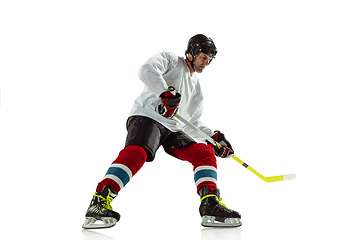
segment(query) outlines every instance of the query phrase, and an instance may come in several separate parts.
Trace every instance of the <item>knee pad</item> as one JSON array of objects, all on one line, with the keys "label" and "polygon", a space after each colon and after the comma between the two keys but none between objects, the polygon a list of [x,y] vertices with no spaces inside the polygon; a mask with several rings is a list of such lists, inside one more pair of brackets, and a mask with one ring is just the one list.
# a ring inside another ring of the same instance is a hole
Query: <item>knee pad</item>
[{"label": "knee pad", "polygon": [[214,150],[209,146],[205,144],[201,143],[197,144],[194,144],[192,151],[193,150],[192,162],[194,166],[197,165],[210,165],[216,167],[216,158],[214,152]]}]

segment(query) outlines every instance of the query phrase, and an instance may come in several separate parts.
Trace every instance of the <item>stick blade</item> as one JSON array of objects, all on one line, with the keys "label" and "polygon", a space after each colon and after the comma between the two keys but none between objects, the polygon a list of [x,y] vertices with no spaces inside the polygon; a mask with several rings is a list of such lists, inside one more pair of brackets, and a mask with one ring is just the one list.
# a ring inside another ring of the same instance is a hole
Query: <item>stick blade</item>
[{"label": "stick blade", "polygon": [[286,174],[288,175],[283,175],[283,180],[285,181],[289,180],[293,180],[297,177],[296,176],[295,174]]}]

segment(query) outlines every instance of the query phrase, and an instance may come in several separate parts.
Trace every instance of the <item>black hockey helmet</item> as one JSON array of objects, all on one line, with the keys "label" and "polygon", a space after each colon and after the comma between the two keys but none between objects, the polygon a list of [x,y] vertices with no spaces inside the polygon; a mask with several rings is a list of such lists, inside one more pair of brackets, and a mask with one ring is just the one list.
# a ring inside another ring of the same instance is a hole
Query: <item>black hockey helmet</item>
[{"label": "black hockey helmet", "polygon": [[[215,45],[213,39],[209,38],[202,34],[198,34],[189,39],[187,50],[185,51],[185,55],[190,54],[194,57],[200,52],[202,52],[208,55],[212,58],[209,63],[214,59],[217,53],[217,49]],[[191,65],[193,65],[193,61],[187,60],[191,62]]]}]

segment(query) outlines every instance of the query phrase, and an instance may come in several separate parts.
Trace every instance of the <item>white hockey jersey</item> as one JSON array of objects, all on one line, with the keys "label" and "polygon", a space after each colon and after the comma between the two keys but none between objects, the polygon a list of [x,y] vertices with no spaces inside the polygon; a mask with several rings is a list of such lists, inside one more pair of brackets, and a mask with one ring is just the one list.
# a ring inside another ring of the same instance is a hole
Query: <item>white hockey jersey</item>
[{"label": "white hockey jersey", "polygon": [[210,136],[214,134],[212,130],[204,125],[200,119],[203,109],[203,97],[199,81],[199,80],[194,72],[192,76],[184,58],[180,57],[173,53],[169,52],[162,52],[155,55],[145,62],[140,68],[138,74],[141,81],[145,84],[144,89],[140,96],[135,101],[130,116],[138,115],[148,117],[160,123],[171,131],[174,132],[183,131],[192,137],[203,143],[204,139],[178,120],[177,118],[168,119],[159,114],[158,107],[161,103],[160,93],[166,92],[169,86],[172,86],[182,95],[178,110],[178,114],[192,123]]}]

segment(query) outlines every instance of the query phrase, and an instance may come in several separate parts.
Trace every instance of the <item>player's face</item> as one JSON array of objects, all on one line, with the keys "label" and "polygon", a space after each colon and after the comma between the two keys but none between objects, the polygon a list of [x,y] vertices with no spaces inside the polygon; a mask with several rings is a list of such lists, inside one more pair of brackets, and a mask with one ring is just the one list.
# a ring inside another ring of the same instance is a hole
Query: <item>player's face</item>
[{"label": "player's face", "polygon": [[201,73],[209,64],[212,58],[206,54],[202,52],[200,52],[195,56],[193,65],[196,72]]}]

